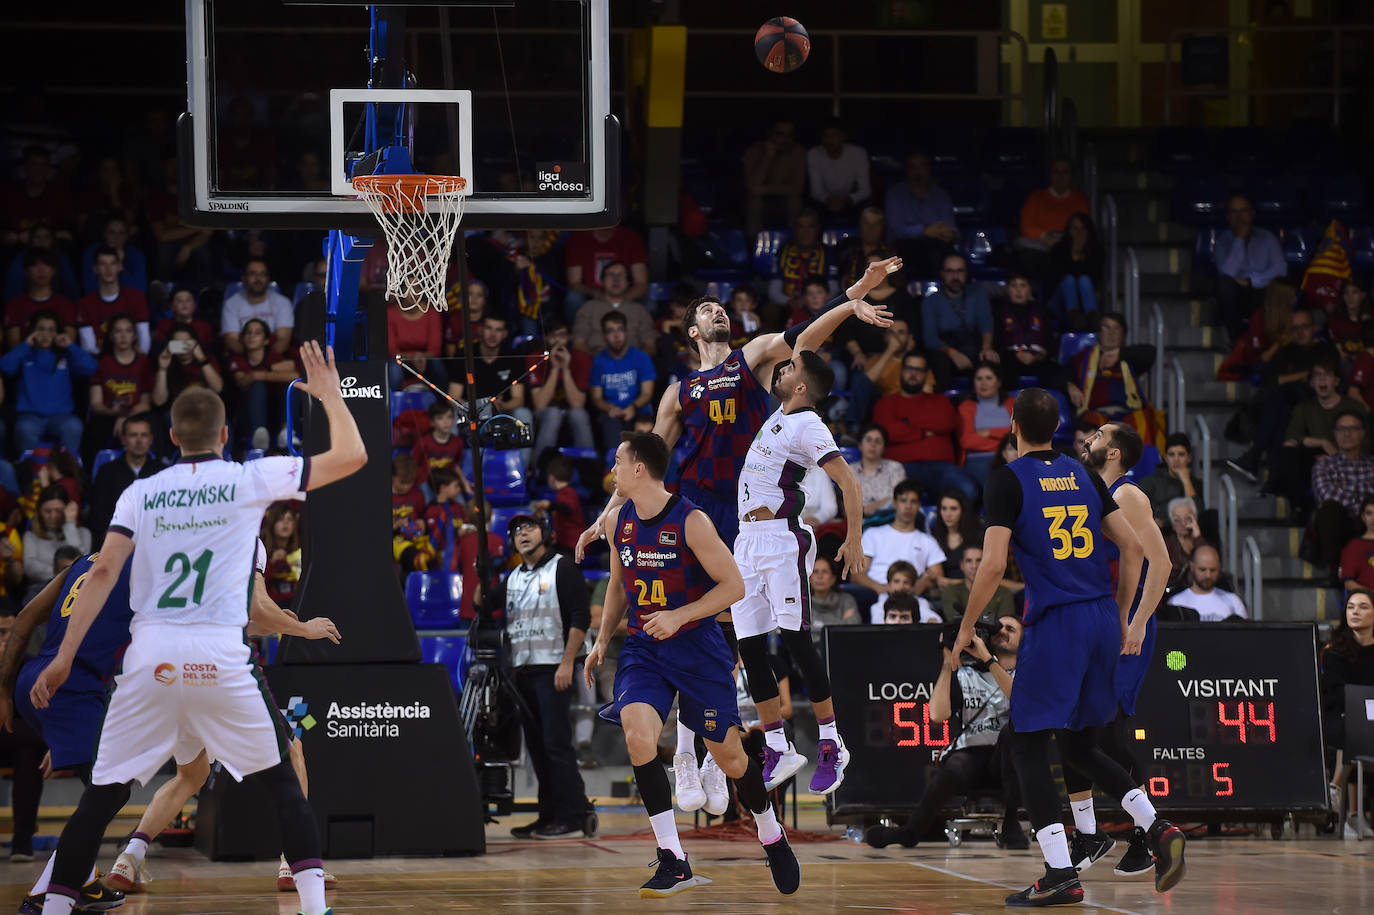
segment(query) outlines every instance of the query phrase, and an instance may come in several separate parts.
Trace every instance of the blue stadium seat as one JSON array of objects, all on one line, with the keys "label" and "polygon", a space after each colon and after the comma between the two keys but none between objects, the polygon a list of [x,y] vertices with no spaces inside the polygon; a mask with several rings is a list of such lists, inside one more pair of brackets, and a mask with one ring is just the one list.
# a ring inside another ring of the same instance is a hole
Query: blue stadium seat
[{"label": "blue stadium seat", "polygon": [[1060,416],[1059,423],[1053,438],[1055,444],[1073,441],[1073,425],[1076,414],[1067,396],[1057,389],[1047,388],[1048,391],[1060,405]]},{"label": "blue stadium seat", "polygon": [[907,289],[908,294],[918,299],[935,292],[939,290],[940,284],[939,279],[914,279],[908,282]]},{"label": "blue stadium seat", "polygon": [[1274,167],[1270,130],[1256,127],[1227,127],[1222,130],[1217,150],[1222,170],[1229,174],[1251,175],[1266,172]]},{"label": "blue stadium seat", "polygon": [[932,505],[922,504],[921,509],[922,522],[923,530],[929,533],[933,531],[935,523],[938,519],[938,504]]},{"label": "blue stadium seat", "polygon": [[90,475],[93,481],[101,468],[107,463],[116,458],[121,457],[124,453],[124,449],[103,449],[98,452],[93,460]]},{"label": "blue stadium seat", "polygon": [[527,506],[507,506],[497,507],[493,506],[490,510],[491,514],[491,519],[488,530],[502,538],[506,537],[509,524],[514,517],[521,514],[526,514],[530,511]]},{"label": "blue stadium seat", "polygon": [[1356,272],[1366,274],[1374,270],[1374,226],[1366,225],[1350,228],[1351,244],[1351,262]]},{"label": "blue stadium seat", "polygon": [[859,461],[861,457],[860,448],[849,446],[842,446],[838,448],[842,458],[847,463],[853,463]]},{"label": "blue stadium seat", "polygon": [[1219,175],[1192,175],[1178,178],[1174,191],[1172,205],[1172,217],[1174,221],[1193,227],[1202,227],[1224,224],[1226,203],[1229,195],[1226,179]]},{"label": "blue stadium seat", "polygon": [[1042,134],[1034,128],[993,128],[987,132],[984,143],[983,170],[989,174],[1002,175],[1037,176],[1043,182],[1044,163],[1042,155],[1043,143]]},{"label": "blue stadium seat", "polygon": [[462,574],[454,572],[411,572],[406,581],[406,599],[416,629],[451,629],[461,626],[460,613],[462,585]]},{"label": "blue stadium seat", "polygon": [[226,284],[223,293],[223,300],[225,301],[242,291],[243,285],[242,281],[231,281]]},{"label": "blue stadium seat", "polygon": [[723,302],[728,304],[734,290],[739,284],[726,280],[714,280],[706,283],[705,294],[714,296]]},{"label": "blue stadium seat", "polygon": [[483,481],[485,493],[493,506],[514,506],[528,504],[528,498],[525,475],[519,450],[492,450],[485,451],[483,457]]},{"label": "blue stadium seat", "polygon": [[292,299],[293,305],[298,305],[302,299],[316,290],[314,283],[307,281],[303,281],[297,283],[294,289]]},{"label": "blue stadium seat", "polygon": [[1213,275],[1216,271],[1215,250],[1216,240],[1220,230],[1216,227],[1198,228],[1194,249],[1192,263],[1192,272],[1202,275]]},{"label": "blue stadium seat", "polygon": [[765,229],[760,231],[755,241],[753,257],[753,270],[758,276],[771,278],[777,274],[777,256],[781,247],[790,237],[790,231],[781,229]]},{"label": "blue stadium seat", "polygon": [[825,229],[822,233],[821,238],[822,244],[829,247],[836,247],[847,239],[858,236],[858,226],[847,225],[842,227],[833,227]]},{"label": "blue stadium seat", "polygon": [[420,639],[420,644],[423,663],[443,664],[448,670],[455,692],[461,692],[467,666],[466,636],[454,636],[425,636]]},{"label": "blue stadium seat", "polygon": [[1098,341],[1095,333],[1089,332],[1085,333],[1066,333],[1061,336],[1059,349],[1058,360],[1061,365],[1069,365],[1078,354],[1084,350],[1096,345]]},{"label": "blue stadium seat", "polygon": [[1303,267],[1309,262],[1315,251],[1319,238],[1317,229],[1309,226],[1294,226],[1279,229],[1277,233],[1286,261],[1290,267]]},{"label": "blue stadium seat", "polygon": [[251,448],[245,452],[244,459],[245,463],[263,458],[265,455],[265,449]]},{"label": "blue stadium seat", "polygon": [[[936,176],[950,176],[976,173],[978,166],[977,148],[972,132],[954,129],[944,129],[934,132],[925,137],[925,149],[931,159],[932,171]],[[947,184],[942,180],[938,182],[948,190]]]},{"label": "blue stadium seat", "polygon": [[1276,161],[1280,163],[1286,173],[1306,175],[1339,173],[1348,166],[1343,149],[1343,142],[1336,131],[1309,123],[1297,123],[1284,132],[1277,145]]},{"label": "blue stadium seat", "polygon": [[1005,279],[1006,269],[989,266],[989,260],[998,246],[1006,244],[1007,232],[1002,226],[988,226],[981,228],[968,228],[963,231],[962,246],[969,263],[972,277],[976,279],[997,281]]},{"label": "blue stadium seat", "polygon": [[594,581],[605,580],[609,578],[609,570],[603,569],[588,569],[583,571],[583,576],[587,581]]},{"label": "blue stadium seat", "polygon": [[1297,189],[1295,183],[1290,175],[1285,174],[1255,178],[1247,183],[1246,192],[1250,198],[1255,209],[1257,222],[1264,225],[1271,225],[1291,222],[1299,217],[1300,211]]},{"label": "blue stadium seat", "polygon": [[970,378],[957,376],[949,380],[949,386],[943,393],[949,397],[957,397],[967,393],[972,390],[972,383]]},{"label": "blue stadium seat", "polygon": [[399,415],[407,410],[414,409],[426,410],[435,397],[429,390],[420,390],[418,391],[406,391],[392,392],[390,397],[391,417],[393,422]]},{"label": "blue stadium seat", "polygon": [[1351,173],[1339,175],[1318,175],[1313,178],[1308,199],[1313,214],[1323,221],[1335,218],[1347,223],[1364,218],[1367,213],[1367,201],[1365,183],[1360,175]]},{"label": "blue stadium seat", "polygon": [[749,246],[741,230],[733,228],[708,231],[703,241],[702,253],[706,262],[702,267],[707,273],[727,275],[737,278],[746,274],[749,267]]},{"label": "blue stadium seat", "polygon": [[539,335],[535,334],[523,334],[512,337],[511,344],[512,349],[517,353],[521,353],[525,352],[525,348],[528,344],[537,339]]},{"label": "blue stadium seat", "polygon": [[1137,483],[1152,473],[1161,462],[1161,456],[1157,448],[1152,445],[1145,445],[1142,450],[1142,456],[1136,464],[1125,476]]},{"label": "blue stadium seat", "polygon": [[965,226],[981,224],[989,220],[992,212],[992,201],[990,192],[986,183],[980,176],[951,175],[941,180],[940,184],[951,198],[957,223]]},{"label": "blue stadium seat", "polygon": [[1156,170],[1172,175],[1188,174],[1211,166],[1208,139],[1204,131],[1198,128],[1164,128],[1157,132],[1150,158],[1152,167]]},{"label": "blue stadium seat", "polygon": [[668,282],[651,282],[649,286],[649,299],[655,303],[667,302],[671,297],[673,284]]}]

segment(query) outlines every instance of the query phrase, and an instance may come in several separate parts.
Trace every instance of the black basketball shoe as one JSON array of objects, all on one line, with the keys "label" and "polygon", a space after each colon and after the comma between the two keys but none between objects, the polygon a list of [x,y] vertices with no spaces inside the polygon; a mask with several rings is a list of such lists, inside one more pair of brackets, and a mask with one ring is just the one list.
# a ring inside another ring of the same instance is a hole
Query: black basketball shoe
[{"label": "black basketball shoe", "polygon": [[1078,878],[1078,872],[1072,867],[1059,869],[1051,868],[1047,863],[1045,876],[1024,890],[1006,897],[1005,904],[1009,907],[1040,907],[1081,903],[1084,898],[1084,892]]},{"label": "black basketball shoe", "polygon": [[1114,869],[1115,874],[1121,876],[1135,876],[1149,871],[1155,867],[1155,861],[1149,849],[1145,830],[1137,826],[1133,831],[1127,851]]},{"label": "black basketball shoe", "polygon": [[1148,842],[1155,857],[1155,883],[1157,892],[1162,893],[1169,891],[1186,875],[1186,864],[1184,858],[1186,839],[1182,831],[1169,822],[1161,818],[1157,818],[1148,831]]},{"label": "black basketball shoe", "polygon": [[876,825],[869,828],[865,833],[865,841],[872,847],[880,849],[893,844],[899,844],[907,848],[915,847],[918,843],[918,839],[899,827]]},{"label": "black basketball shoe", "polygon": [[544,819],[536,819],[535,821],[511,829],[510,833],[513,837],[521,839],[528,839],[533,837],[535,832],[549,825]]},{"label": "black basketball shoe", "polygon": [[657,852],[657,870],[655,875],[640,888],[640,898],[658,898],[667,897],[699,885],[710,883],[709,879],[693,875],[689,864],[686,859],[678,859],[670,850],[659,848]]},{"label": "black basketball shoe", "polygon": [[791,895],[797,892],[800,882],[800,868],[795,854],[788,843],[784,832],[774,841],[763,846],[767,856],[767,863],[777,890],[784,895]]},{"label": "black basketball shoe", "polygon": [[[102,912],[122,906],[125,901],[125,894],[121,891],[104,887],[98,878],[83,886],[80,894],[73,909],[74,912]],[[19,915],[41,915],[45,900],[45,894],[25,895],[18,909]]]},{"label": "black basketball shoe", "polygon": [[1090,834],[1085,833],[1080,830],[1075,832],[1070,841],[1070,858],[1075,869],[1080,872],[1085,871],[1111,851],[1117,842],[1101,831]]}]

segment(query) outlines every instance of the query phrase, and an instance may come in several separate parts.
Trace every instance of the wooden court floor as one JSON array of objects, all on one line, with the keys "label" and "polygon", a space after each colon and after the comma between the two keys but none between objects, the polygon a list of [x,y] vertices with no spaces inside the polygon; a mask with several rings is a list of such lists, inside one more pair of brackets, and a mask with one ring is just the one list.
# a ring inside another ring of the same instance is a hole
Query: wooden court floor
[{"label": "wooden court floor", "polygon": [[[1038,876],[1042,865],[1035,851],[1003,852],[986,842],[968,841],[959,849],[938,843],[879,851],[843,840],[837,828],[833,840],[796,845],[804,879],[799,894],[785,898],[776,894],[756,843],[688,838],[685,843],[695,871],[714,881],[668,900],[639,900],[636,888],[651,876],[652,841],[630,836],[646,825],[636,807],[604,811],[601,838],[546,842],[513,840],[506,831],[524,817],[489,827],[489,854],[471,858],[412,858],[330,862],[341,883],[329,899],[336,912],[516,912],[522,910],[613,912],[712,913],[758,915],[829,912],[901,912],[940,915],[1004,911],[1003,897]],[[1188,848],[1189,877],[1167,897],[1156,897],[1150,881],[1115,878],[1109,868],[1117,853],[1083,876],[1088,902],[1078,910],[1129,915],[1151,913],[1374,913],[1374,842],[1357,843],[1312,835],[1307,829],[1302,839],[1234,838],[1195,839]],[[133,896],[119,911],[125,915],[227,915],[296,912],[296,896],[274,892],[275,863],[211,863],[189,849],[163,850],[154,845],[149,862],[154,879],[148,896]],[[0,906],[12,913],[43,862],[25,865],[0,863]],[[820,812],[803,810],[801,827],[826,832]],[[107,843],[100,863],[108,868],[119,849]],[[686,830],[691,817],[678,815]]]}]

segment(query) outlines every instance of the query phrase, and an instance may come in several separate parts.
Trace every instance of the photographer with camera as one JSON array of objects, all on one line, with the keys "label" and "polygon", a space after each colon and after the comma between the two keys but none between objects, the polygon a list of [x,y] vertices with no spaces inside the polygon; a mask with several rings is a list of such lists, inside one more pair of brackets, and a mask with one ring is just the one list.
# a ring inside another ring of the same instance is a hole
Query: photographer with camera
[{"label": "photographer with camera", "polygon": [[878,849],[896,843],[913,848],[936,822],[949,798],[976,790],[1002,790],[1006,806],[1000,835],[1003,848],[1026,849],[1030,843],[1017,817],[1020,793],[1006,734],[1010,734],[1009,701],[1023,626],[1015,616],[1004,616],[994,623],[979,621],[968,650],[964,652],[958,672],[950,672],[951,648],[958,633],[958,626],[948,626],[942,648],[945,662],[930,696],[931,721],[946,722],[957,708],[960,724],[958,735],[936,762],[920,802],[901,827],[873,826],[865,833],[868,844]]}]

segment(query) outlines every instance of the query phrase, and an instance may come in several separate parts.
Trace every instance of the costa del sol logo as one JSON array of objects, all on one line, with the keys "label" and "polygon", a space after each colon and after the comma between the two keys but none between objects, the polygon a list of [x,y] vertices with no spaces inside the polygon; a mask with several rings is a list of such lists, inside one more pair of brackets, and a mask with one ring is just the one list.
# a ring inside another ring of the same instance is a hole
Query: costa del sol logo
[{"label": "costa del sol logo", "polygon": [[301,696],[292,696],[289,701],[287,707],[281,710],[288,725],[292,730],[296,738],[300,738],[304,732],[315,727],[317,723],[316,719],[309,713],[308,703]]},{"label": "costa del sol logo", "polygon": [[170,685],[176,682],[177,678],[177,672],[175,666],[169,663],[162,663],[157,666],[153,674],[155,681],[163,685]]}]

